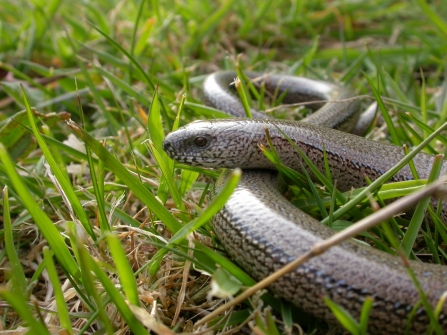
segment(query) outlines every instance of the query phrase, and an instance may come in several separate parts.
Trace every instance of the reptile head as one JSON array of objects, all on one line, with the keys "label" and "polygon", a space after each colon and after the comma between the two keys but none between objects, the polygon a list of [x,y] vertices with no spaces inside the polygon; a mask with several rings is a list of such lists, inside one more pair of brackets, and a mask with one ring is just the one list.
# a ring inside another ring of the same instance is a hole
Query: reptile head
[{"label": "reptile head", "polygon": [[216,168],[223,167],[227,168],[242,167],[248,167],[247,163],[254,157],[261,155],[263,160],[266,160],[257,145],[261,139],[255,138],[250,130],[246,128],[246,121],[234,119],[227,120],[195,121],[169,134],[165,139],[163,147],[167,154],[173,159],[181,163],[194,166],[211,167]]}]

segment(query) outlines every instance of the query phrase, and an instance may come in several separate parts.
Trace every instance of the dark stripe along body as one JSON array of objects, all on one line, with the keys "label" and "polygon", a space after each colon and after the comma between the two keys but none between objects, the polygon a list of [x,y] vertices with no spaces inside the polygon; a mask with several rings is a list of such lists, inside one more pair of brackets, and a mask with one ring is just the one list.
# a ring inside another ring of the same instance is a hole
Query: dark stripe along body
[{"label": "dark stripe along body", "polygon": [[[364,185],[364,174],[373,180],[394,165],[405,155],[402,148],[372,141],[354,135],[320,126],[327,125],[326,111],[336,120],[329,126],[347,129],[355,122],[358,108],[350,102],[327,104],[315,113],[311,122],[300,123],[287,121],[235,119],[227,120],[196,121],[167,136],[164,145],[165,150],[173,159],[186,164],[209,167],[245,168],[240,184],[225,206],[213,219],[214,228],[226,250],[245,270],[258,280],[263,278],[310,249],[312,245],[332,235],[333,231],[293,206],[279,192],[276,172],[251,170],[255,168],[273,168],[260,151],[257,144],[266,143],[264,127],[268,127],[276,149],[284,163],[300,170],[300,158],[277,130],[276,126],[285,132],[313,161],[324,172],[322,149],[326,150],[333,177],[341,190]],[[336,321],[320,297],[327,296],[342,306],[358,319],[363,301],[368,296],[374,297],[374,304],[370,314],[369,331],[374,334],[403,334],[412,308],[419,303],[419,295],[400,259],[352,240],[335,247],[306,263],[273,284],[270,288],[275,294],[288,300],[304,310],[331,323]],[[433,306],[437,303],[443,292],[447,290],[447,267],[411,261],[411,266]],[[307,81],[303,88],[301,78],[294,87],[292,77],[287,77],[289,101],[301,101],[300,88],[306,91],[304,97],[314,96],[317,101],[324,95],[332,98],[353,96],[348,90],[331,84],[321,94],[321,82]],[[220,102],[214,106],[230,113],[234,111],[237,105],[227,97],[234,95],[227,87],[230,74],[224,72],[211,75],[205,83],[205,95],[211,94]],[[410,334],[425,334],[429,322],[423,308],[418,308],[410,326]],[[428,177],[434,157],[426,154],[420,154],[413,160],[421,178]],[[412,174],[407,166],[395,175],[394,180],[412,179]],[[447,333],[447,305],[443,306],[439,321],[443,330]],[[199,148],[193,143],[196,137],[205,137],[209,143]],[[213,195],[218,192],[226,177],[225,172],[217,181]],[[268,79],[272,90],[278,81],[284,82],[279,75]],[[208,93],[206,85],[211,79],[215,83]],[[447,172],[447,163],[443,164],[442,174]],[[232,108],[224,109],[226,100]],[[315,119],[319,112],[324,117]],[[318,91],[313,95],[308,92],[313,90]],[[212,102],[213,98],[207,96],[207,100]],[[338,119],[338,111],[343,116]]]}]

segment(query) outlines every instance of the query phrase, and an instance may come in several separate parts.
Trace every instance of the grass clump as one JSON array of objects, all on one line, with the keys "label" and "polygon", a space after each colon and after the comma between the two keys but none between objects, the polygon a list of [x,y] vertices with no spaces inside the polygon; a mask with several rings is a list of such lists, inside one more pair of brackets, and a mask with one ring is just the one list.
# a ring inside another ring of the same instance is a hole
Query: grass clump
[{"label": "grass clump", "polygon": [[[3,189],[0,231],[0,330],[10,330],[25,327],[35,334],[48,334],[63,329],[68,333],[148,333],[147,326],[155,333],[193,332],[195,322],[225,299],[224,291],[232,293],[255,282],[225,255],[211,231],[208,220],[221,207],[237,183],[239,172],[235,172],[221,197],[207,205],[206,194],[218,172],[177,166],[167,158],[160,145],[166,133],[194,119],[223,117],[221,113],[203,105],[199,87],[206,74],[219,69],[234,69],[234,58],[243,69],[291,74],[344,83],[366,98],[365,107],[376,97],[388,128],[376,127],[366,135],[377,140],[417,146],[447,119],[446,7],[437,3],[377,0],[373,1],[204,1],[79,2],[5,1],[0,14],[0,184]],[[328,326],[267,295],[263,303],[258,297],[210,325],[212,333],[223,329],[235,334],[248,325],[260,333],[295,332],[300,326],[310,333],[328,334]],[[421,229],[409,231],[406,220],[397,219],[392,224],[408,234],[406,250],[411,257],[429,254],[432,262],[445,263],[446,230],[433,213],[435,225],[431,228],[422,222]],[[299,192],[297,203],[311,213],[330,208],[332,195],[315,188]],[[383,200],[418,189],[420,182],[388,186],[378,193]],[[424,149],[429,153],[444,153],[447,139],[441,134]],[[381,227],[369,233],[381,249],[392,250]],[[343,225],[372,210],[363,202],[359,210],[344,213]],[[206,297],[213,284],[217,298]],[[264,306],[271,304],[275,317]],[[411,254],[408,244],[414,244]]]}]

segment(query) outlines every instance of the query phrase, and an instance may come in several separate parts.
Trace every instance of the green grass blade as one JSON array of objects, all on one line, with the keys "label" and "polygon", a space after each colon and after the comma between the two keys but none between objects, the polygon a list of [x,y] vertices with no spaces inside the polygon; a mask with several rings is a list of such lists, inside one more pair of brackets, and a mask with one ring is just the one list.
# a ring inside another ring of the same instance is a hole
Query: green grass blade
[{"label": "green grass blade", "polygon": [[371,297],[366,297],[363,303],[362,309],[360,317],[359,331],[359,335],[366,335],[368,334],[367,329],[369,320],[369,316],[372,306],[373,308],[374,299]]},{"label": "green grass blade", "polygon": [[162,177],[157,194],[164,204],[168,196],[167,190],[169,190],[177,208],[186,211],[182,198],[174,182],[174,161],[167,156],[162,147],[164,138],[163,126],[160,111],[160,103],[158,89],[156,87],[153,97],[148,119],[148,129],[151,141],[149,141],[149,145],[150,151],[155,158],[162,171]]},{"label": "green grass blade", "polygon": [[27,323],[29,330],[28,334],[45,335],[50,335],[50,333],[43,322],[39,322],[30,309],[25,299],[20,298],[14,293],[5,289],[0,289],[0,295],[14,310],[20,317],[22,319]]},{"label": "green grass blade", "polygon": [[[430,127],[429,125],[425,124],[415,116],[411,114],[408,114],[409,119],[414,122],[415,125],[419,127],[419,129],[420,129],[426,133],[433,133],[434,129],[435,128]],[[438,140],[444,144],[445,145],[447,145],[447,139],[446,137],[442,135],[438,135],[435,140]],[[411,124],[407,124],[407,129],[411,128]],[[434,154],[438,153],[437,151],[433,149],[432,151]]]},{"label": "green grass blade", "polygon": [[164,137],[162,122],[160,111],[160,104],[158,92],[158,87],[156,87],[153,97],[148,119],[148,126],[149,136],[152,141],[149,141],[149,151],[156,160],[162,171],[162,177],[160,180],[160,187],[158,188],[157,195],[164,204],[169,196],[169,190],[177,207],[178,208],[184,210],[183,203],[177,189],[173,183],[173,173],[174,163],[166,154],[162,148],[162,144]]},{"label": "green grass blade", "polygon": [[87,154],[89,167],[92,180],[93,189],[94,189],[95,198],[99,215],[100,228],[102,233],[110,231],[110,227],[105,210],[104,197],[105,199],[104,188],[104,165],[101,159],[98,163],[98,174],[95,170],[95,166],[93,163],[93,159],[90,150],[86,149]]},{"label": "green grass blade", "polygon": [[66,174],[63,173],[54,158],[53,154],[47,146],[40,133],[35,122],[33,114],[27,100],[24,89],[22,92],[24,102],[28,116],[29,122],[38,143],[45,157],[61,188],[66,201],[66,205],[71,207],[72,211],[83,226],[87,233],[95,240],[96,238],[87,216],[79,200],[76,196],[70,183],[66,178]]},{"label": "green grass blade", "polygon": [[36,81],[32,78],[21,71],[10,65],[0,61],[0,68],[12,73],[15,77],[22,79],[29,83],[33,86],[46,93],[46,94],[50,94],[50,91],[47,90],[45,86],[41,85],[40,83]]},{"label": "green grass blade", "polygon": [[[143,9],[145,5],[145,0],[142,0],[139,5],[136,20],[135,18],[134,24],[131,41],[130,54],[133,58],[135,56],[135,52],[136,36],[138,28],[138,24],[139,24]],[[132,67],[132,63],[129,63],[129,83],[133,82],[132,81],[132,72],[133,68]]]},{"label": "green grass blade", "polygon": [[401,145],[401,142],[398,135],[397,135],[393,122],[383,101],[379,91],[378,90],[371,79],[370,78],[366,73],[363,73],[364,76],[372,90],[375,98],[377,102],[379,110],[380,110],[383,118],[388,127],[388,130],[391,136],[392,140],[392,142],[396,145]]},{"label": "green grass blade", "polygon": [[233,276],[223,268],[218,268],[213,272],[212,279],[212,295],[222,298],[226,298],[234,296],[242,288],[242,283]]},{"label": "green grass blade", "polygon": [[328,214],[321,198],[315,186],[305,168],[303,167],[302,169],[303,173],[306,177],[308,182],[309,187],[310,187],[315,200],[316,200],[320,213],[323,218],[325,218],[329,215]]},{"label": "green grass blade", "polygon": [[155,89],[149,114],[148,121],[148,129],[150,137],[156,149],[160,152],[162,152],[162,145],[164,137],[163,129],[162,120],[160,112],[160,103],[159,98],[158,89]]},{"label": "green grass blade", "polygon": [[14,242],[10,212],[8,189],[6,185],[3,189],[3,213],[4,235],[4,241],[6,250],[6,254],[8,258],[11,269],[10,269],[15,285],[12,286],[12,292],[18,291],[17,293],[24,297],[28,297],[27,289],[28,283],[17,253],[15,249]]},{"label": "green grass blade", "polygon": [[[167,247],[172,247],[173,245],[181,243],[190,233],[199,228],[207,222],[222,208],[237,186],[241,176],[242,172],[240,169],[235,169],[229,174],[225,184],[220,193],[216,196],[213,199],[197,218],[185,225],[172,236]],[[167,249],[161,249],[153,258],[149,267],[151,275],[155,273],[163,256],[167,251]]]},{"label": "green grass blade", "polygon": [[245,82],[241,79],[245,77],[240,66],[238,64],[236,67],[237,78],[235,78],[234,83],[237,92],[240,99],[240,101],[244,109],[247,118],[252,118],[252,114],[250,106],[248,99],[248,89],[245,83]]},{"label": "green grass blade", "polygon": [[173,131],[177,130],[179,128],[181,116],[186,102],[186,94],[183,94],[180,101],[177,114],[173,125],[172,130]]},{"label": "green grass blade", "polygon": [[[197,172],[189,170],[182,170],[181,177],[181,179],[179,187],[179,191],[182,196],[189,190],[196,181],[200,174]],[[178,110],[173,126],[172,131],[174,131],[178,129],[180,124],[180,121],[184,106],[186,102],[186,94],[183,94],[179,105]]]},{"label": "green grass blade", "polygon": [[0,160],[3,164],[6,172],[15,190],[21,199],[23,204],[30,214],[41,232],[54,252],[58,260],[68,273],[69,273],[76,279],[79,271],[78,266],[71,255],[69,250],[64,240],[56,227],[46,214],[35,201],[23,183],[21,178],[17,172],[13,163],[10,159],[5,149],[1,143],[0,145]]},{"label": "green grass blade", "polygon": [[326,223],[328,227],[332,227],[332,223],[334,220],[333,215],[336,205],[336,193],[335,195],[336,189],[336,184],[334,184],[334,188],[333,189],[331,198],[332,200],[330,205],[330,209],[329,214],[327,217],[327,223]]},{"label": "green grass blade", "polygon": [[[378,178],[366,188],[355,197],[345,204],[341,208],[334,212],[334,220],[339,218],[353,208],[363,200],[367,197],[367,195],[372,193],[388,180],[406,164],[412,159],[428,144],[440,133],[447,127],[447,123],[445,123],[435,131],[426,139],[419,145],[412,150],[409,154],[402,159],[392,168],[384,174]],[[326,223],[327,218],[323,220],[322,219],[322,223]]]},{"label": "green grass blade", "polygon": [[359,71],[359,69],[362,65],[362,63],[367,56],[368,54],[367,50],[361,54],[353,61],[346,68],[340,78],[340,82],[345,83],[349,83],[352,79],[352,78],[356,76]]},{"label": "green grass blade", "polygon": [[217,25],[222,19],[230,10],[233,5],[237,0],[227,0],[223,2],[221,7],[217,9],[210,15],[208,17],[205,21],[201,22],[194,35],[191,36],[185,44],[186,47],[192,49],[196,49],[202,41],[205,36],[211,34],[211,33]]},{"label": "green grass blade", "polygon": [[143,26],[137,41],[135,45],[134,52],[135,56],[140,56],[145,49],[149,47],[147,42],[153,31],[155,22],[156,21],[154,17],[153,17],[146,19]]},{"label": "green grass blade", "polygon": [[320,172],[316,166],[306,155],[279,127],[275,126],[282,135],[287,139],[290,144],[295,149],[312,172],[317,178],[328,190],[330,192],[335,194],[337,200],[344,204],[346,200],[342,193],[335,189],[334,191],[334,186],[326,176]]},{"label": "green grass blade", "polygon": [[307,51],[305,56],[303,58],[303,62],[304,70],[306,71],[308,68],[312,60],[313,60],[318,49],[319,41],[319,37],[317,34],[313,40],[311,48]]},{"label": "green grass blade", "polygon": [[329,183],[333,184],[332,176],[331,173],[328,159],[326,150],[323,143],[323,155],[325,170],[326,177]]},{"label": "green grass blade", "polygon": [[[83,63],[81,59],[77,58],[77,63],[81,69],[83,75],[87,85],[91,93],[93,94],[95,103],[96,103],[102,115],[107,121],[107,126],[111,134],[116,135],[121,127],[119,123],[111,113],[109,113],[101,96],[87,69],[86,65]],[[76,51],[75,45],[69,37],[69,41],[73,50]]]},{"label": "green grass blade", "polygon": [[[109,222],[108,222],[104,204],[104,181],[102,177],[104,176],[104,164],[100,159],[97,164],[98,168],[98,175],[95,169],[95,165],[93,162],[93,158],[90,150],[86,147],[86,154],[91,178],[98,210],[99,216],[99,222],[101,233],[104,233],[110,231]],[[78,102],[79,114],[81,117],[82,124],[85,125],[85,117],[81,102],[80,96],[78,96]]]},{"label": "green grass blade", "polygon": [[241,101],[243,107],[247,118],[252,118],[252,115],[251,110],[248,101],[246,93],[244,93],[248,90],[245,87],[245,86],[238,77],[235,81],[235,86]]},{"label": "green grass blade", "polygon": [[185,195],[188,190],[192,187],[197,180],[200,175],[198,172],[196,172],[189,170],[182,170],[181,179],[181,181],[179,187],[179,191],[181,195]]},{"label": "green grass blade", "polygon": [[416,0],[419,6],[430,21],[439,31],[445,35],[447,35],[447,24],[441,17],[437,15],[435,11],[429,6],[425,0]]},{"label": "green grass blade", "polygon": [[185,206],[181,195],[177,187],[174,182],[173,175],[173,161],[168,157],[164,151],[158,151],[155,145],[149,140],[148,142],[150,151],[155,158],[162,172],[164,177],[164,181],[168,186],[172,197],[175,203],[177,208],[183,211],[187,211]]},{"label": "green grass blade", "polygon": [[[104,288],[108,296],[118,310],[121,315],[123,319],[127,324],[132,332],[137,335],[148,335],[148,332],[136,318],[129,308],[125,300],[115,285],[108,277],[108,276],[91,257],[87,250],[84,248],[80,248],[80,252],[82,256],[83,262],[93,271],[97,278]],[[134,277],[132,280],[135,281]]]},{"label": "green grass blade", "polygon": [[[408,257],[411,251],[417,236],[423,220],[424,219],[426,210],[430,202],[431,198],[429,197],[419,202],[414,213],[407,231],[402,241],[401,247],[405,255]],[[438,179],[442,167],[443,159],[443,155],[439,156],[436,156],[434,161],[433,166],[427,183],[430,183]]]},{"label": "green grass blade", "polygon": [[104,162],[105,166],[109,169],[128,186],[143,203],[145,203],[152,212],[161,219],[164,224],[173,232],[178,231],[181,227],[180,223],[175,218],[153,195],[139,180],[135,177],[114,157],[95,139],[89,134],[72,122],[67,123],[77,136],[82,139],[91,150]]},{"label": "green grass blade", "polygon": [[406,103],[404,104],[412,105],[412,103],[401,89],[397,82],[391,76],[387,71],[382,71],[381,74],[384,80],[390,87],[396,96],[397,96],[401,103]]},{"label": "green grass blade", "polygon": [[[80,160],[86,160],[88,159],[86,154],[72,147],[53,138],[45,135],[42,135],[42,137],[46,143],[50,144],[50,145],[55,147],[55,148],[63,150],[66,153],[70,155],[70,158],[72,158]],[[33,133],[32,129],[28,127],[25,127],[27,131],[31,134]],[[99,162],[96,158],[92,158],[92,159],[95,164]]]},{"label": "green grass blade", "polygon": [[122,287],[129,302],[136,306],[140,306],[138,291],[135,279],[134,274],[126,256],[125,252],[121,244],[121,242],[116,235],[112,234],[107,234],[107,240],[112,257],[120,278],[120,282]]},{"label": "green grass blade", "polygon": [[205,116],[208,118],[220,118],[224,119],[228,118],[228,114],[225,113],[217,109],[199,104],[190,102],[185,102],[185,106],[189,108],[193,111],[199,116]]},{"label": "green grass blade", "polygon": [[285,332],[288,334],[292,334],[293,324],[293,309],[290,303],[287,303],[282,301],[281,304],[281,314],[282,320],[284,323]]},{"label": "green grass blade", "polygon": [[[420,91],[421,97],[421,102],[420,100],[421,106],[421,114],[422,122],[423,124],[427,124],[427,108],[426,87],[425,78],[423,73],[421,69],[421,77],[422,81],[421,86],[421,93]],[[423,131],[423,138],[426,138],[428,135],[426,131]]]},{"label": "green grass blade", "polygon": [[47,272],[53,287],[57,306],[58,316],[62,327],[72,335],[73,333],[71,322],[66,303],[57,271],[52,258],[52,254],[46,246],[43,251],[44,253],[44,261],[46,265]]},{"label": "green grass blade", "polygon": [[[239,35],[245,36],[259,25],[259,24],[266,15],[268,13],[269,9],[274,2],[276,1],[272,0],[268,0],[266,1],[262,1],[256,9],[256,13],[254,15],[254,19],[246,20],[245,20],[244,24],[239,31]],[[251,8],[247,10],[251,12]]]},{"label": "green grass blade", "polygon": [[[407,272],[417,289],[419,293],[420,298],[428,317],[430,322],[429,332],[430,334],[434,330],[435,334],[439,335],[443,335],[443,331],[442,331],[438,320],[435,316],[433,308],[428,300],[427,296],[415,275],[414,271],[412,270],[408,261],[404,259],[405,264],[407,269]],[[417,307],[417,304],[415,307],[417,311]],[[411,320],[411,318],[408,319]]]},{"label": "green grass blade", "polygon": [[359,333],[360,326],[358,322],[343,308],[328,298],[327,297],[323,297],[323,299],[326,305],[327,305],[338,321],[344,328],[352,334],[354,335],[358,335]]},{"label": "green grass blade", "polygon": [[[70,241],[72,247],[73,253],[78,261],[80,269],[80,280],[78,280],[79,284],[75,283],[74,287],[81,300],[88,310],[93,311],[97,310],[99,308],[96,306],[102,306],[101,302],[97,299],[98,297],[98,292],[96,287],[92,280],[88,279],[91,277],[91,269],[85,267],[79,250],[82,242],[84,242],[77,232],[77,225],[72,221],[67,223],[68,234]],[[107,327],[106,318],[102,320]],[[73,279],[69,281],[73,283]]]},{"label": "green grass blade", "polygon": [[126,82],[109,71],[100,66],[96,66],[95,69],[102,75],[108,79],[116,86],[130,96],[136,99],[141,105],[148,107],[152,105],[149,98],[139,91],[137,90]]},{"label": "green grass blade", "polygon": [[91,27],[101,34],[103,36],[116,48],[128,58],[135,66],[143,77],[148,85],[152,88],[151,89],[155,90],[155,86],[152,81],[149,77],[147,73],[141,66],[137,60],[118,43],[113,39],[109,36],[107,32],[105,32],[91,23],[90,22]]},{"label": "green grass blade", "polygon": [[239,182],[242,172],[240,169],[234,169],[228,176],[224,186],[220,192],[213,199],[197,218],[181,228],[170,240],[170,244],[174,243],[178,243],[182,240],[189,234],[200,227],[211,219],[225,204],[237,186]]},{"label": "green grass blade", "polygon": [[[63,174],[66,180],[70,180],[69,176],[66,169],[64,160],[58,149],[52,147],[51,153],[52,151],[54,158],[58,165],[62,174]],[[42,128],[43,133],[47,136],[54,139],[54,135],[52,134],[51,130],[47,125],[43,125]]]},{"label": "green grass blade", "polygon": [[201,257],[197,254],[201,253],[207,257],[211,262],[212,269],[216,269],[216,264],[221,267],[224,268],[236,278],[240,281],[246,286],[253,286],[256,282],[245,272],[227,258],[221,254],[216,252],[211,248],[196,241],[195,243],[196,253],[196,257]]},{"label": "green grass blade", "polygon": [[[413,179],[419,180],[419,175],[417,171],[413,161],[410,161],[408,164],[413,177]],[[405,145],[404,144],[403,149],[406,155],[408,155],[409,151],[408,147]]]}]

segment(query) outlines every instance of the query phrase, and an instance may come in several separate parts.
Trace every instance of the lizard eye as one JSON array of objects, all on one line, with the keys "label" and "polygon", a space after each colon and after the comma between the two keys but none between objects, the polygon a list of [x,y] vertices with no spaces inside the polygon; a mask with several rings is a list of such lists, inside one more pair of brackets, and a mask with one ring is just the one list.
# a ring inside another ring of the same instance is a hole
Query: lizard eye
[{"label": "lizard eye", "polygon": [[196,145],[198,147],[204,147],[208,144],[209,140],[205,137],[199,136],[193,140],[194,145]]}]

